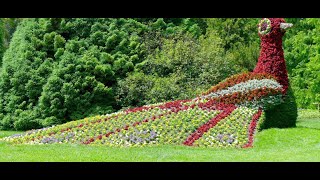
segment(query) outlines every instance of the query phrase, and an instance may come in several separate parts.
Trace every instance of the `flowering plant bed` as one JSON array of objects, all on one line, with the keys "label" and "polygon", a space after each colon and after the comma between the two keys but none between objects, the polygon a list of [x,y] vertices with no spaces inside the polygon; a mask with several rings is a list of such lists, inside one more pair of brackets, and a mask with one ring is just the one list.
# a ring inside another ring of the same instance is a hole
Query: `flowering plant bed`
[{"label": "flowering plant bed", "polygon": [[[70,143],[93,145],[122,146],[138,146],[168,144],[176,144],[192,146],[234,147],[250,147],[253,143],[253,136],[259,126],[259,122],[263,121],[263,114],[261,110],[266,107],[262,102],[267,99],[272,104],[280,103],[281,95],[281,85],[274,80],[264,78],[270,76],[252,75],[245,75],[235,76],[236,82],[233,86],[231,82],[226,86],[222,87],[220,83],[218,88],[213,87],[208,95],[207,93],[194,99],[173,101],[129,109],[111,114],[91,117],[80,120],[70,122],[60,125],[34,130],[28,131],[23,134],[3,138],[3,140],[18,144],[22,143],[33,144]],[[249,99],[256,93],[255,99]],[[212,89],[218,89],[213,92]]]},{"label": "flowering plant bed", "polygon": [[279,28],[284,19],[269,19],[263,18],[259,25],[259,32],[262,42],[261,44],[262,48],[257,65],[253,72],[237,74],[226,79],[208,90],[199,96],[193,99],[179,100],[138,107],[110,114],[86,118],[81,120],[69,122],[65,124],[29,131],[24,134],[7,137],[2,140],[18,144],[20,143],[35,144],[66,143],[73,143],[91,145],[122,146],[138,146],[168,144],[172,144],[193,146],[230,147],[245,148],[253,146],[255,133],[265,119],[265,115],[264,111],[274,107],[284,102],[289,83],[283,57],[282,42],[281,37],[285,32]]}]

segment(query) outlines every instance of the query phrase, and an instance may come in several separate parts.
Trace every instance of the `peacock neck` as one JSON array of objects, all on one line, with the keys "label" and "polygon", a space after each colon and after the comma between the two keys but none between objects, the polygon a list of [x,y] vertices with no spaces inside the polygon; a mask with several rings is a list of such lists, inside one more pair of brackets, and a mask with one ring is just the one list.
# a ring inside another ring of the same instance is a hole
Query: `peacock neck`
[{"label": "peacock neck", "polygon": [[257,62],[262,61],[264,69],[262,70],[265,72],[273,74],[274,72],[279,70],[278,67],[274,66],[274,63],[280,63],[284,65],[285,67],[284,54],[282,46],[282,41],[278,42],[262,42],[261,45],[260,55]]},{"label": "peacock neck", "polygon": [[284,54],[282,46],[282,39],[281,37],[277,38],[263,38],[262,36],[261,41],[261,49],[257,64],[253,72],[258,73],[267,73],[272,75],[276,77],[278,81],[283,87],[284,91],[283,92],[285,94],[289,84],[285,61],[284,58]]}]

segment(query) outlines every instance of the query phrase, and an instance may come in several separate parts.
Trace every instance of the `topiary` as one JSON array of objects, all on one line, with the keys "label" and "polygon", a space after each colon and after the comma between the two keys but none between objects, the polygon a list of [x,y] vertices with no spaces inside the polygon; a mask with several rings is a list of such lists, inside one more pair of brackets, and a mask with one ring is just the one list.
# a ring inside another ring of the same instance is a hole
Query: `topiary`
[{"label": "topiary", "polygon": [[278,82],[282,85],[283,90],[282,92],[284,96],[283,99],[283,103],[276,106],[270,108],[266,110],[266,117],[265,121],[261,124],[261,129],[263,129],[275,127],[280,128],[295,127],[297,116],[297,107],[294,95],[291,88],[289,84],[288,75],[286,67],[282,45],[282,38],[285,33],[285,29],[293,25],[285,22],[283,18],[263,18],[260,22],[258,27],[259,35],[261,39],[261,49],[259,58],[256,66],[253,72],[256,73],[267,73],[276,77]]},{"label": "topiary", "polygon": [[296,127],[296,120],[298,115],[297,112],[297,106],[293,92],[291,87],[290,85],[284,98],[284,102],[269,109],[265,111],[265,121],[263,121],[260,127],[261,131],[262,129],[275,128],[281,128]]}]

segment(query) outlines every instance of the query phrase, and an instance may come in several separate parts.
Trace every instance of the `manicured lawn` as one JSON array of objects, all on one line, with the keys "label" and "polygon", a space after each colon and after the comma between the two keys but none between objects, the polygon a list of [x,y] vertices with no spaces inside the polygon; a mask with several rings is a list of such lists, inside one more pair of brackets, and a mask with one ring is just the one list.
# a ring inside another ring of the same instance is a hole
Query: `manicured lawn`
[{"label": "manicured lawn", "polygon": [[[269,129],[258,133],[254,144],[254,148],[244,149],[223,149],[203,148],[180,146],[163,146],[124,148],[114,148],[99,146],[73,145],[64,144],[46,145],[11,145],[0,141],[0,153],[1,151],[0,161],[27,161],[46,162],[50,161],[63,162],[93,161],[114,162],[157,162],[161,161],[174,162],[186,161],[199,162],[218,162],[225,161],[229,162],[233,161],[242,162],[265,161],[288,161],[292,162],[303,161],[320,161],[320,117],[306,117],[300,116],[297,124],[297,128],[277,129]],[[17,132],[0,131],[0,137],[10,135]]]},{"label": "manicured lawn", "polygon": [[299,119],[297,122],[297,127],[304,127],[308,128],[319,129],[320,131],[320,118],[305,119],[305,118],[303,119]]}]

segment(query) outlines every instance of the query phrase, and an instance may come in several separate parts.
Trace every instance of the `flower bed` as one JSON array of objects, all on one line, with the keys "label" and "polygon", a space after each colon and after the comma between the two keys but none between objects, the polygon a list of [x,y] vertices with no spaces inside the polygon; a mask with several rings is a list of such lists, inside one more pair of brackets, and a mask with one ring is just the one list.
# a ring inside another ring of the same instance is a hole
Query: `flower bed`
[{"label": "flower bed", "polygon": [[109,139],[107,137],[94,141],[93,144],[103,144],[111,146],[141,146],[149,144],[182,144],[191,132],[195,130],[195,129],[208,121],[208,119],[212,118],[217,115],[220,111],[205,111],[197,107],[195,108],[186,110],[175,113],[171,113],[155,119],[147,123],[142,124],[134,127],[129,127],[128,130],[123,130],[118,133],[110,135]]},{"label": "flower bed", "polygon": [[[206,134],[206,132],[210,132],[214,129],[221,129],[221,131],[226,131],[221,126],[219,122],[224,122],[230,119],[228,115],[234,111],[238,111],[242,112],[244,108],[214,102],[212,99],[211,101],[189,105],[183,104],[191,101],[174,101],[147,108],[132,109],[104,116],[97,116],[71,122],[65,124],[42,129],[29,131],[22,135],[15,135],[2,139],[17,144],[21,143],[34,144],[70,143],[116,146],[141,146],[155,144],[179,144],[192,145],[196,141],[203,142],[202,134]],[[235,126],[236,131],[247,131],[247,126]],[[248,116],[239,117],[240,120],[250,118],[253,114],[244,114]],[[246,140],[249,141],[249,135]],[[229,122],[230,126],[233,122]]]},{"label": "flower bed", "polygon": [[[252,138],[257,127],[257,122],[264,116],[261,116],[261,110],[254,109],[245,107],[240,107],[236,109],[228,116],[222,121],[218,122],[215,127],[211,128],[209,131],[204,133],[200,139],[196,140],[193,144],[195,146],[200,146],[221,147],[247,147],[252,146],[253,138]],[[252,123],[252,119],[254,119],[254,123]]]},{"label": "flower bed", "polygon": [[204,95],[208,95],[209,93],[216,92],[220,90],[225,89],[227,88],[238,84],[244,82],[251,80],[259,80],[264,79],[275,80],[277,79],[273,76],[269,74],[265,73],[255,73],[250,72],[246,73],[243,73],[235,75],[232,76],[222,81],[216,85],[211,87],[209,90],[202,94]]},{"label": "flower bed", "polygon": [[43,144],[58,143],[68,143],[89,144],[115,146],[142,146],[150,144],[172,144],[223,147],[229,146],[238,147],[252,147],[254,133],[257,125],[261,120],[261,111],[282,102],[282,86],[277,82],[273,76],[262,73],[244,73],[233,76],[218,84],[202,95],[194,99],[172,101],[128,109],[115,113],[106,115],[91,117],[47,128],[29,131],[24,134],[12,136],[4,139],[3,140],[15,143]]},{"label": "flower bed", "polygon": [[173,101],[144,106],[125,110],[116,113],[105,115],[86,118],[84,119],[46,128],[29,131],[24,134],[3,138],[3,140],[18,144],[20,143],[35,144],[66,143],[72,143],[92,145],[121,146],[138,146],[168,144],[173,144],[193,146],[234,147],[251,147],[253,143],[253,139],[255,131],[262,119],[262,110],[270,106],[281,103],[282,95],[282,87],[272,76],[265,74],[246,73],[238,75],[232,77],[212,88],[206,93],[194,99]]},{"label": "flower bed", "polygon": [[134,108],[107,115],[87,118],[52,127],[29,131],[24,134],[11,136],[3,139],[2,140],[14,143],[45,144],[52,143],[71,143],[90,144],[114,146],[142,146],[150,144],[182,144],[190,146],[237,147],[252,147],[255,133],[260,124],[264,118],[263,110],[268,110],[275,106],[283,102],[283,98],[286,94],[289,84],[283,53],[282,44],[282,37],[284,32],[280,27],[280,23],[284,22],[284,19],[278,18],[263,18],[258,27],[259,35],[261,39],[261,52],[256,66],[253,72],[237,74],[226,79],[196,98],[187,100],[181,100],[166,102]]},{"label": "flower bed", "polygon": [[251,73],[244,73],[242,74],[236,75],[229,78],[215,86],[214,86],[208,91],[202,95],[192,100],[192,102],[186,102],[186,104],[190,104],[193,102],[197,103],[201,103],[210,101],[214,101],[216,103],[233,104],[237,106],[244,106],[248,107],[257,108],[267,109],[283,102],[283,89],[281,84],[276,81],[273,77],[267,74],[259,73],[261,74]]}]

